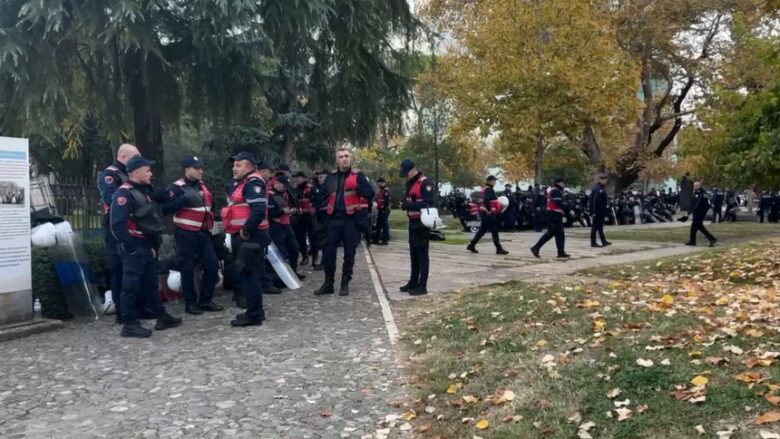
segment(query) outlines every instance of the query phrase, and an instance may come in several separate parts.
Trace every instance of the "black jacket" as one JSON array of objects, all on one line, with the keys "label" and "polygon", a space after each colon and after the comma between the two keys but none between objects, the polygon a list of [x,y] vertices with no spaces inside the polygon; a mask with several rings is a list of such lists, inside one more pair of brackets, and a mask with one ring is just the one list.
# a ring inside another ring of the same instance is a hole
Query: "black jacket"
[{"label": "black jacket", "polygon": [[592,187],[590,197],[590,204],[589,208],[591,214],[606,214],[608,206],[608,196],[605,189],[603,185],[597,183]]},{"label": "black jacket", "polygon": [[709,196],[705,190],[701,188],[695,191],[694,191],[691,205],[691,209],[689,212],[695,217],[699,218],[703,218],[711,207],[710,205]]}]

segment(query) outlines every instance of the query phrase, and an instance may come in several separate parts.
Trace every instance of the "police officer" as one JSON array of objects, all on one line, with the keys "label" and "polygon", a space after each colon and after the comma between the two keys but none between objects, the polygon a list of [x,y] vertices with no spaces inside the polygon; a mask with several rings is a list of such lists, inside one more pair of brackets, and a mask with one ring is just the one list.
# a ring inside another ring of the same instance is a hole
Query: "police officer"
[{"label": "police officer", "polygon": [[724,195],[722,191],[718,187],[714,187],[712,197],[712,205],[713,217],[712,224],[723,222],[723,209]]},{"label": "police officer", "polygon": [[[592,217],[591,232],[591,247],[599,247],[612,245],[606,240],[604,232],[604,219],[607,214],[609,201],[606,189],[608,178],[607,173],[598,173],[596,176],[596,182],[591,189],[589,204],[590,204],[590,213]],[[601,246],[597,242],[597,234],[601,241]]]},{"label": "police officer", "polygon": [[[121,185],[129,181],[125,165],[131,157],[139,154],[139,150],[134,145],[124,144],[118,148],[116,158],[112,164],[98,174],[97,183],[101,198],[103,211],[103,223],[106,260],[113,303],[116,311],[115,315],[116,323],[121,323],[120,294],[122,287],[122,262],[117,249],[118,243],[110,228],[110,208],[114,194]],[[139,308],[143,307],[141,301]]]},{"label": "police officer", "polygon": [[306,243],[312,241],[314,215],[315,211],[312,201],[312,193],[313,187],[309,180],[308,176],[303,172],[298,172],[295,177],[296,181],[295,189],[298,202],[298,217],[294,226],[294,230],[300,254],[302,258],[300,264],[306,266],[309,262],[310,246]]},{"label": "police officer", "polygon": [[257,161],[253,153],[241,152],[232,156],[235,185],[229,199],[229,205],[224,209],[222,215],[226,233],[233,235],[233,246],[236,268],[239,274],[240,293],[246,300],[247,307],[246,312],[238,314],[230,323],[237,327],[261,325],[265,317],[262,300],[263,286],[261,281],[265,271],[263,260],[265,249],[270,242],[269,231],[267,189],[265,179],[257,170]]},{"label": "police officer", "polygon": [[704,222],[706,215],[710,208],[709,196],[706,191],[702,188],[701,181],[697,180],[693,184],[693,195],[689,212],[692,217],[689,240],[685,245],[692,246],[696,246],[696,235],[697,231],[701,231],[710,242],[710,247],[714,246],[717,240],[704,226]]},{"label": "police officer", "polygon": [[[177,265],[181,275],[181,287],[185,302],[185,313],[199,315],[206,311],[220,311],[225,309],[212,301],[218,277],[219,264],[214,247],[211,233],[214,223],[212,208],[212,195],[202,178],[205,164],[196,157],[189,157],[182,160],[181,164],[184,171],[184,176],[170,185],[169,192],[172,199],[171,204],[176,204],[178,208],[173,217],[173,222],[176,228],[174,234],[178,250]],[[199,259],[202,269],[202,280],[199,298],[195,290],[194,279],[195,261]]]},{"label": "police officer", "polygon": [[390,238],[389,233],[389,218],[391,207],[391,196],[390,189],[387,187],[385,179],[380,177],[377,181],[378,189],[376,196],[377,217],[373,243],[380,245],[387,245]]},{"label": "police officer", "polygon": [[421,221],[421,210],[434,206],[434,194],[433,185],[416,167],[413,161],[407,158],[401,162],[400,176],[406,178],[405,191],[406,197],[402,207],[406,210],[409,221],[409,227],[408,231],[409,237],[411,271],[410,280],[400,290],[414,296],[427,294],[427,283],[429,272],[429,229],[424,226]]},{"label": "police officer", "polygon": [[161,208],[158,215],[153,198],[161,201],[151,184],[152,173],[150,168],[154,163],[137,155],[128,160],[126,168],[129,178],[128,182],[121,185],[114,195],[110,209],[110,226],[113,234],[119,243],[118,247],[122,263],[123,271],[120,309],[123,326],[121,333],[123,337],[145,338],[150,336],[152,331],[140,325],[135,307],[139,296],[143,295],[146,302],[157,319],[154,329],[161,330],[178,326],[182,323],[181,319],[170,315],[162,305],[159,294],[156,263],[156,249],[159,244],[159,238],[165,228]]},{"label": "police officer", "polygon": [[323,264],[318,263],[318,254],[324,251],[327,244],[327,221],[328,195],[324,185],[325,179],[330,172],[326,169],[315,171],[315,178],[312,191],[312,201],[315,211],[311,244],[312,262],[312,270],[321,272],[324,268]]},{"label": "police officer", "polygon": [[546,219],[546,204],[547,206],[546,197],[547,189],[545,186],[539,187],[537,183],[534,186],[534,199],[533,204],[534,208],[533,221],[534,230],[537,232],[541,232],[544,226]]},{"label": "police officer", "polygon": [[548,189],[546,198],[547,200],[546,208],[547,216],[547,231],[541,236],[539,240],[531,249],[532,254],[539,259],[539,253],[541,249],[548,241],[554,237],[556,245],[558,258],[568,258],[571,256],[565,252],[565,237],[563,225],[563,221],[567,211],[571,211],[571,208],[565,204],[564,197],[564,180],[559,177],[554,180],[554,185]]},{"label": "police officer", "polygon": [[352,277],[356,248],[360,239],[360,231],[358,222],[360,218],[360,212],[368,209],[368,205],[374,197],[374,191],[367,178],[363,173],[352,168],[352,156],[350,150],[345,148],[341,148],[336,151],[338,169],[327,176],[323,188],[327,195],[327,244],[323,259],[325,271],[325,283],[314,293],[318,295],[333,294],[337,251],[339,244],[343,243],[344,259],[342,267],[342,277],[339,295],[345,296],[349,294],[349,283]]},{"label": "police officer", "polygon": [[486,178],[486,184],[483,189],[482,194],[482,202],[480,208],[480,217],[481,221],[480,228],[466,249],[473,253],[479,253],[475,247],[478,242],[488,231],[491,233],[493,242],[496,248],[496,253],[500,255],[505,255],[509,253],[501,246],[498,229],[499,223],[499,217],[502,212],[502,208],[500,204],[493,188],[496,182],[496,177],[491,175]]},{"label": "police officer", "polygon": [[[272,241],[275,243],[282,255],[288,262],[292,270],[297,274],[298,268],[298,258],[299,250],[297,241],[291,225],[291,216],[294,210],[290,205],[290,197],[286,188],[289,182],[287,176],[283,174],[278,174],[275,179],[268,198],[268,213],[270,221],[270,233]],[[306,277],[298,273],[300,280]]]},{"label": "police officer", "polygon": [[509,200],[509,206],[503,211],[502,216],[503,230],[510,232],[515,230],[517,226],[518,216],[519,210],[517,202],[518,198],[512,188],[512,184],[505,184],[503,195]]},{"label": "police officer", "polygon": [[765,219],[768,219],[771,209],[773,202],[773,197],[771,191],[764,191],[761,196],[759,203],[759,208],[757,212],[758,217],[760,223],[764,223]]}]

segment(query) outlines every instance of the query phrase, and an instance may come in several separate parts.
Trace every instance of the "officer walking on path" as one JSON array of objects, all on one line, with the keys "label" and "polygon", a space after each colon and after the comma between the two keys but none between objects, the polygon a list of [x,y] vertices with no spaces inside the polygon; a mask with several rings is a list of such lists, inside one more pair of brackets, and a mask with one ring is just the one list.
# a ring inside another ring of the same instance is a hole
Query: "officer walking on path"
[{"label": "officer walking on path", "polygon": [[475,246],[479,241],[488,231],[491,233],[493,242],[496,248],[496,253],[500,255],[505,255],[510,253],[502,247],[500,242],[498,229],[499,225],[499,219],[502,212],[502,207],[499,202],[494,190],[494,186],[496,183],[496,177],[491,175],[486,178],[486,184],[483,189],[482,196],[482,204],[480,207],[480,217],[481,221],[480,228],[466,249],[473,253],[479,253]]},{"label": "officer walking on path", "polygon": [[265,317],[262,299],[263,289],[261,281],[265,271],[264,259],[265,249],[271,242],[269,235],[268,208],[266,183],[263,177],[256,169],[257,161],[253,153],[241,152],[232,157],[235,186],[229,198],[229,204],[223,211],[222,219],[225,225],[225,231],[233,236],[233,250],[235,254],[235,268],[238,273],[241,295],[245,298],[247,306],[246,312],[238,314],[230,323],[237,327],[261,325]]},{"label": "officer walking on path", "polygon": [[706,215],[710,208],[709,198],[706,192],[702,187],[701,182],[697,180],[693,184],[693,195],[689,212],[692,218],[689,241],[685,245],[692,246],[696,246],[696,235],[698,231],[701,231],[709,241],[710,247],[714,246],[717,240],[704,226],[704,222]]},{"label": "officer walking on path", "polygon": [[103,223],[106,260],[113,303],[116,311],[115,315],[116,323],[121,323],[120,294],[122,287],[122,262],[118,252],[118,242],[111,231],[109,211],[114,194],[121,185],[129,181],[125,165],[134,155],[139,155],[139,151],[135,146],[128,144],[123,144],[118,149],[115,161],[97,175],[97,183],[101,197],[103,213]]},{"label": "officer walking on path", "polygon": [[541,249],[548,241],[554,237],[556,245],[558,258],[568,258],[571,256],[565,252],[565,237],[563,225],[566,210],[572,210],[565,204],[564,197],[564,183],[563,179],[559,177],[554,180],[554,185],[548,189],[546,198],[547,198],[546,210],[547,214],[547,231],[541,236],[539,240],[531,249],[532,254],[539,259],[539,253]]},{"label": "officer walking on path", "polygon": [[374,232],[373,243],[380,245],[387,245],[390,238],[389,231],[389,217],[391,209],[391,196],[390,189],[387,187],[385,179],[380,177],[377,181],[377,184],[379,189],[376,196],[377,214],[376,226]]},{"label": "officer walking on path", "polygon": [[[214,225],[214,219],[212,211],[212,194],[202,179],[205,164],[196,157],[189,157],[182,160],[181,164],[184,171],[184,177],[170,184],[169,191],[173,204],[178,210],[174,213],[173,222],[176,228],[174,234],[178,249],[177,266],[181,274],[181,287],[185,302],[185,313],[199,315],[206,311],[221,311],[225,308],[212,302],[218,277],[219,264],[214,247],[211,231]],[[195,290],[194,277],[195,261],[199,261],[202,268],[202,280],[199,298]]]},{"label": "officer walking on path", "polygon": [[427,294],[427,283],[429,272],[429,229],[422,224],[420,210],[434,206],[434,192],[433,185],[416,167],[414,162],[407,158],[401,163],[400,176],[406,178],[405,192],[406,198],[402,206],[406,210],[409,221],[408,237],[410,250],[411,271],[410,280],[400,290],[414,296]]},{"label": "officer walking on path", "polygon": [[120,299],[123,325],[121,336],[142,338],[149,337],[152,331],[140,325],[136,311],[136,306],[139,296],[143,296],[157,320],[155,326],[155,330],[162,330],[178,326],[182,323],[182,319],[170,315],[163,306],[160,299],[156,263],[156,249],[160,243],[159,238],[165,230],[163,210],[155,201],[165,201],[167,194],[158,195],[151,184],[152,174],[150,167],[155,163],[137,155],[128,160],[126,167],[129,179],[115,192],[110,209],[110,221],[111,231],[119,243],[119,254],[122,260],[123,274],[121,295]]},{"label": "officer walking on path", "polygon": [[[606,240],[604,232],[604,219],[607,214],[609,201],[606,189],[608,178],[607,173],[598,173],[596,177],[596,182],[591,189],[590,200],[590,213],[592,217],[591,232],[591,247],[599,247],[612,245]],[[601,246],[597,242],[597,234],[601,241]]]},{"label": "officer walking on path", "polygon": [[342,268],[342,277],[339,295],[345,296],[349,294],[349,283],[352,278],[356,249],[361,236],[358,223],[360,211],[368,209],[368,205],[374,197],[374,191],[367,178],[363,173],[352,168],[352,156],[350,150],[345,148],[341,148],[336,151],[338,169],[326,177],[323,189],[327,195],[327,244],[324,254],[323,260],[325,271],[325,282],[315,293],[315,295],[333,294],[336,265],[337,247],[343,243],[344,257]]}]

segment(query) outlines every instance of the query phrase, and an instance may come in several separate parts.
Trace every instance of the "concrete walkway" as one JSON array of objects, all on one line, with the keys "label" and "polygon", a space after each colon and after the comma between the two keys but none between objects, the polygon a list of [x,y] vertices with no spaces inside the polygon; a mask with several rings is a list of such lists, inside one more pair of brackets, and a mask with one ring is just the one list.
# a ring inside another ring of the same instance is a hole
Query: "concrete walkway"
[{"label": "concrete walkway", "polygon": [[[432,242],[430,252],[431,268],[428,286],[429,293],[441,293],[479,285],[512,280],[525,280],[543,276],[570,274],[580,270],[597,266],[630,263],[648,259],[691,253],[704,247],[688,247],[680,244],[639,241],[614,241],[613,245],[605,248],[592,248],[588,237],[581,233],[585,229],[567,229],[566,251],[573,257],[569,260],[557,260],[554,241],[549,241],[542,250],[540,259],[535,258],[528,249],[535,244],[541,234],[533,232],[507,233],[501,235],[502,244],[511,254],[504,256],[498,256],[488,234],[477,247],[479,254],[472,254],[465,249],[465,245],[454,245]],[[409,270],[408,246],[407,242],[393,241],[389,246],[371,246],[371,253],[378,268],[384,286],[391,300],[406,300],[414,297],[399,292],[398,288],[408,282]],[[685,227],[683,223],[663,223],[643,226],[621,226],[621,230],[655,228]]]}]

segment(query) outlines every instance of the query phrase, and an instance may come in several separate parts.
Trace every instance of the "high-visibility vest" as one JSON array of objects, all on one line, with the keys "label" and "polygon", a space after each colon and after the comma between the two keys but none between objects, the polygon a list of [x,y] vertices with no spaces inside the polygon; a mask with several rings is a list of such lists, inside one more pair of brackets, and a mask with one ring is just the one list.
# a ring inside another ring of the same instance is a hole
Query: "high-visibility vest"
[{"label": "high-visibility vest", "polygon": [[477,216],[479,213],[479,205],[476,203],[471,201],[467,204],[468,208],[469,215],[473,216]]},{"label": "high-visibility vest", "polygon": [[[121,170],[116,166],[112,164],[105,168],[104,171],[111,171],[115,173],[119,176],[121,185],[129,182],[129,176]],[[102,202],[103,213],[108,214],[110,210],[110,205]]]},{"label": "high-visibility vest", "polygon": [[[368,201],[360,196],[357,191],[357,180],[359,173],[358,171],[354,169],[350,171],[350,175],[345,179],[343,187],[343,197],[347,216],[352,216],[358,211],[368,208]],[[335,210],[337,199],[337,188],[328,187],[329,195],[327,210],[328,215],[332,215]],[[334,171],[331,175],[337,174],[339,171]]]},{"label": "high-visibility vest", "polygon": [[212,201],[212,195],[207,187],[202,181],[198,182],[199,186],[199,190],[197,190],[183,179],[179,179],[172,184],[179,187],[183,191],[185,197],[189,200],[189,204],[175,213],[173,217],[173,221],[176,226],[182,230],[191,231],[211,230],[213,227],[213,215],[211,211]]},{"label": "high-visibility vest", "polygon": [[555,188],[549,188],[547,192],[546,198],[547,200],[547,210],[550,211],[554,211],[563,214],[565,213],[562,206],[559,206],[552,198],[552,193]]},{"label": "high-visibility vest", "polygon": [[[282,200],[282,208],[286,208],[290,206],[288,193],[286,190],[281,194],[274,192],[269,192],[269,198],[274,197]],[[290,214],[286,213],[281,213],[283,214],[270,220],[276,223],[282,225],[291,225]]]},{"label": "high-visibility vest", "polygon": [[[427,178],[423,176],[421,176],[412,184],[407,193],[407,202],[420,201],[423,199],[422,192],[422,184]],[[417,210],[407,210],[407,217],[414,220],[421,218],[421,211]]]},{"label": "high-visibility vest", "polygon": [[378,210],[384,210],[385,206],[386,206],[387,200],[389,194],[389,190],[386,188],[380,188],[377,194],[376,201]]},{"label": "high-visibility vest", "polygon": [[[235,188],[229,198],[229,205],[222,210],[222,215],[225,232],[231,234],[238,233],[243,227],[251,214],[251,209],[243,194],[244,188],[249,181],[258,179],[264,182],[264,180],[260,174],[255,172],[245,177]],[[258,230],[267,230],[269,227],[267,201],[267,191],[264,198],[258,199],[261,201],[265,200],[266,204],[265,217],[258,226]]]},{"label": "high-visibility vest", "polygon": [[303,214],[314,214],[315,210],[312,199],[312,192],[313,186],[307,183],[302,192],[300,197],[298,206]]}]

